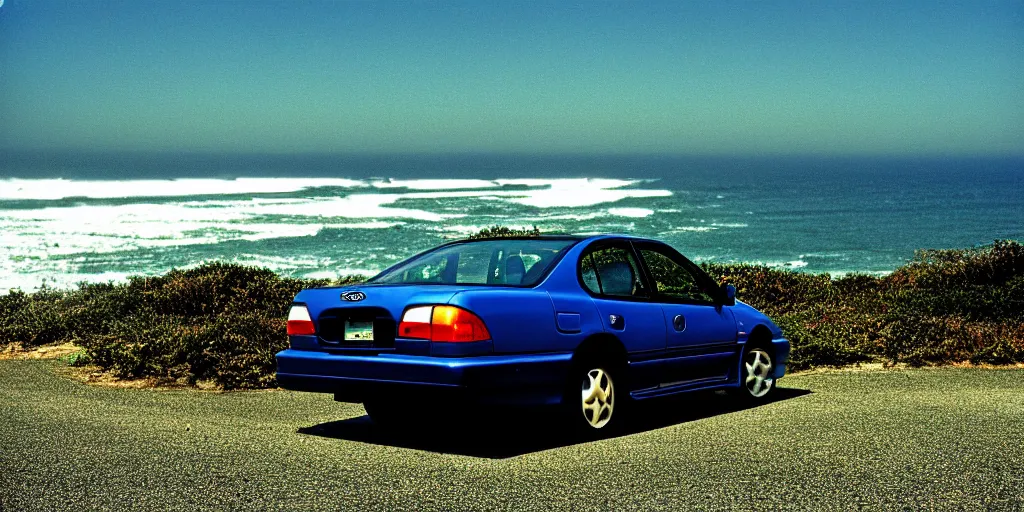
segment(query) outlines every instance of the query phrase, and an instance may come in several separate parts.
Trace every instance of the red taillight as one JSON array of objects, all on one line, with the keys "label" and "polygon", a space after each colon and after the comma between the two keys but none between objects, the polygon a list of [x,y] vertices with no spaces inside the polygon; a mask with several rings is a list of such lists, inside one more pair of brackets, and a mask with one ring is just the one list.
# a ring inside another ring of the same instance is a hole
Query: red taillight
[{"label": "red taillight", "polygon": [[490,339],[490,334],[483,322],[478,316],[464,309],[452,306],[425,306],[412,308],[406,311],[399,326],[399,337],[425,339],[435,342],[469,342],[482,341]]},{"label": "red taillight", "polygon": [[315,327],[313,323],[306,307],[302,305],[294,305],[290,310],[287,322],[287,335],[311,335],[315,334]]},{"label": "red taillight", "polygon": [[466,310],[451,306],[437,306],[433,308],[431,340],[437,342],[469,342],[486,340],[490,338],[489,333],[481,319],[474,314]]}]

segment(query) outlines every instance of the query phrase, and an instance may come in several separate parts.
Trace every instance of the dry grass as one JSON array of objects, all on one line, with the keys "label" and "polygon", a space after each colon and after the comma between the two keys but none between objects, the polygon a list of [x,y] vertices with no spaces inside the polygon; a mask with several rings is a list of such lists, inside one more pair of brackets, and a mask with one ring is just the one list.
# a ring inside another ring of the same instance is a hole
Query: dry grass
[{"label": "dry grass", "polygon": [[[211,381],[202,381],[193,386],[186,382],[153,377],[141,378],[119,378],[111,372],[104,371],[99,366],[87,365],[85,366],[65,366],[61,367],[60,373],[75,380],[91,385],[114,388],[172,390],[185,388],[215,391],[220,389]],[[20,343],[11,343],[0,349],[0,361],[7,360],[32,360],[59,359],[83,351],[83,348],[72,343],[54,344],[30,348],[26,348]]]},{"label": "dry grass", "polygon": [[171,379],[151,377],[141,378],[122,378],[95,365],[87,365],[85,366],[65,366],[58,371],[65,376],[88,385],[103,387],[130,389],[177,390],[186,389],[218,392],[222,390],[211,381],[201,381],[192,386],[188,382]]},{"label": "dry grass", "polygon": [[29,348],[25,348],[22,343],[10,343],[0,351],[0,360],[50,359],[54,359],[66,356],[83,350],[83,348],[72,343],[53,344]]},{"label": "dry grass", "polygon": [[976,364],[968,361],[945,364],[918,366],[912,366],[904,363],[890,364],[882,362],[869,362],[840,367],[820,367],[794,372],[787,372],[786,376],[797,375],[811,375],[835,373],[878,372],[914,370],[937,370],[947,368],[966,368],[995,370],[1024,369],[1024,363],[1019,363],[1003,365],[983,364]]}]

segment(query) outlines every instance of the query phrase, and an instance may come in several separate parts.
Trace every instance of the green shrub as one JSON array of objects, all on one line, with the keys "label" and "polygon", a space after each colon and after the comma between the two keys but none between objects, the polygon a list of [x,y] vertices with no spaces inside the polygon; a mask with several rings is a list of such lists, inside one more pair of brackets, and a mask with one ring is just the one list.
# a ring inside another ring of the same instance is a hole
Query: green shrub
[{"label": "green shrub", "polygon": [[732,284],[737,288],[737,297],[752,306],[772,315],[803,311],[816,304],[829,300],[834,293],[832,281],[828,275],[806,274],[760,266],[733,264],[729,265],[705,263],[702,268],[720,282]]},{"label": "green shrub", "polygon": [[789,368],[795,371],[823,366],[839,367],[866,361],[871,358],[863,351],[864,337],[862,332],[857,332],[859,325],[832,321],[826,319],[812,319],[801,313],[793,313],[779,317],[775,320],[791,342],[791,350]]},{"label": "green shrub", "polygon": [[0,298],[0,337],[0,343],[12,343],[19,342],[28,345],[40,345],[58,342],[67,339],[66,332],[73,326],[63,305],[68,293],[45,288],[32,294],[25,294],[17,290],[10,291],[6,296]]},{"label": "green shrub", "polygon": [[734,284],[739,298],[774,318],[792,343],[791,366],[795,369],[826,365],[839,366],[879,358],[889,362],[919,365],[969,361],[977,363],[1003,364],[1024,361],[1024,301],[1024,248],[1017,242],[997,241],[993,245],[963,250],[918,251],[913,261],[883,278],[864,275],[850,275],[833,280],[821,275],[809,275],[757,266],[710,264],[702,265],[716,279]]},{"label": "green shrub", "polygon": [[519,229],[496,225],[486,228],[468,237],[469,239],[492,238],[518,237],[537,236],[541,234],[540,230],[535,225],[530,229],[523,228]]},{"label": "green shrub", "polygon": [[[226,389],[273,386],[274,354],[286,346],[285,318],[292,299],[301,289],[332,284],[327,280],[304,280],[283,278],[266,269],[219,263],[209,263],[189,270],[174,270],[159,277],[133,277],[123,284],[80,284],[76,291],[62,292],[46,289],[29,295],[17,290],[0,297],[0,342],[19,342],[30,345],[70,341],[84,346],[85,354],[74,359],[78,365],[88,361],[125,378],[151,377],[194,382],[209,380]],[[354,282],[359,278],[352,276],[338,282]]]},{"label": "green shrub", "polygon": [[886,302],[903,311],[938,316],[954,315],[973,320],[1000,320],[1009,319],[1024,320],[1024,296],[1020,293],[1024,288],[1024,246],[1014,241],[996,241],[992,245],[962,250],[931,250],[917,251],[914,260],[895,271],[884,280],[887,290]]}]

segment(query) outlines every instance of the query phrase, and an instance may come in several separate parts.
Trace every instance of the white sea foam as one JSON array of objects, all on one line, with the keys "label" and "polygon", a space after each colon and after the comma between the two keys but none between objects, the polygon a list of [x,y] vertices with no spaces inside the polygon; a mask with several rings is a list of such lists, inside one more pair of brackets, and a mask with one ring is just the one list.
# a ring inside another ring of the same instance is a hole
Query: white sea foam
[{"label": "white sea foam", "polygon": [[404,197],[410,197],[419,195],[430,196],[442,193],[428,193],[426,194],[354,194],[342,197],[308,200],[303,202],[284,204],[248,204],[241,202],[235,206],[245,209],[247,213],[255,215],[276,215],[304,217],[363,219],[371,218],[378,219],[410,219],[428,221],[440,221],[464,216],[464,214],[442,214],[416,209],[387,207]]},{"label": "white sea foam", "polygon": [[428,230],[433,231],[451,233],[455,233],[465,235],[476,233],[488,227],[489,226],[477,225],[472,225],[446,224],[444,225],[436,225],[428,228]]},{"label": "white sea foam", "polygon": [[541,179],[526,178],[524,179],[499,179],[494,181],[502,186],[509,185],[533,187],[542,187],[549,186],[555,188],[565,188],[573,185],[584,184],[588,187],[592,187],[608,189],[615,188],[620,188],[642,182],[644,180],[630,180],[616,179],[594,178],[575,178]]},{"label": "white sea foam", "polygon": [[[565,207],[583,207],[616,202],[629,198],[647,198],[672,196],[671,191],[652,189],[621,189],[638,181],[632,180],[586,179],[549,180],[549,188],[534,190],[527,196],[513,199],[515,203],[542,208]],[[507,184],[527,184],[533,186],[541,180],[506,180]]]},{"label": "white sea foam", "polygon": [[672,229],[668,232],[707,232],[712,231],[718,229],[717,227],[707,226],[680,226]]},{"label": "white sea foam", "polygon": [[44,284],[48,287],[58,289],[74,289],[80,282],[95,283],[118,282],[127,281],[130,273],[109,271],[98,273],[82,273],[62,271],[40,271],[31,273],[3,273],[0,279],[0,294],[5,294],[11,290],[18,289],[26,292],[37,291]]},{"label": "white sea foam", "polygon": [[448,190],[471,189],[478,189],[498,187],[499,185],[496,181],[476,179],[428,179],[406,180],[392,180],[387,180],[370,182],[373,187],[382,189],[391,188],[404,188],[412,190]]},{"label": "white sea foam", "polygon": [[303,278],[314,279],[334,279],[338,277],[336,273],[331,271],[315,271],[303,274]]},{"label": "white sea foam", "polygon": [[797,259],[799,260],[794,260],[782,262],[773,261],[767,262],[758,262],[758,264],[762,264],[767,267],[776,268],[793,269],[806,267],[809,264],[805,261],[801,260]]},{"label": "white sea foam", "polygon": [[522,190],[465,190],[418,192],[399,194],[376,194],[372,196],[388,199],[383,204],[390,204],[402,199],[486,198],[492,200],[503,198],[513,203],[541,208],[572,207],[584,207],[616,202],[629,198],[646,198],[671,196],[672,192],[668,190],[652,189],[625,189],[621,188],[641,182],[637,180],[587,179],[517,179],[515,180],[497,180],[490,182],[501,186],[512,185],[535,187]]},{"label": "white sea foam", "polygon": [[323,227],[333,229],[385,229],[405,225],[407,222],[396,221],[392,222],[380,221],[369,221],[365,222],[345,223],[336,223],[324,224]]},{"label": "white sea foam", "polygon": [[[69,286],[79,281],[121,279],[127,274],[164,272],[161,255],[141,248],[173,252],[175,247],[313,236],[325,229],[386,229],[415,222],[419,229],[433,229],[462,236],[483,229],[480,216],[471,212],[478,206],[492,209],[497,201],[503,214],[488,213],[498,224],[556,226],[561,221],[583,221],[613,217],[642,218],[654,215],[652,209],[635,207],[572,210],[632,198],[671,196],[668,190],[633,188],[641,181],[594,179],[474,180],[420,180],[364,181],[339,179],[246,178],[234,180],[199,179],[112,181],[36,180],[0,179],[0,205],[7,200],[50,200],[73,197],[84,197],[77,205],[0,209],[0,291],[15,287],[35,289],[44,279],[55,285]],[[323,261],[273,260],[245,256],[245,262],[294,273],[322,271]],[[378,262],[383,267],[397,258],[377,260],[361,250],[361,259],[346,259],[343,254],[335,264],[357,273],[371,273]],[[230,197],[243,194],[288,193],[319,187],[336,187],[344,190],[306,192],[303,197],[258,197],[245,199]],[[580,226],[585,229],[633,231],[635,223]],[[100,274],[82,274],[80,266],[109,263],[111,272]],[[114,198],[145,198],[129,204],[103,204],[99,201]],[[133,253],[144,254],[144,259],[132,260]],[[478,221],[450,222],[469,217]]]},{"label": "white sea foam", "polygon": [[624,233],[634,231],[636,228],[636,223],[632,222],[624,223],[609,222],[592,225],[582,226],[581,231],[586,233],[590,232],[597,233]]},{"label": "white sea foam", "polygon": [[315,271],[301,274],[302,278],[313,279],[337,279],[350,276],[359,276],[372,277],[379,273],[381,269],[359,268],[344,268],[333,271]]},{"label": "white sea foam", "polygon": [[51,179],[15,179],[0,179],[0,200],[53,200],[76,197],[99,198],[170,197],[180,196],[285,193],[320,187],[334,187],[351,188],[368,186],[364,181],[335,178],[258,178],[212,179],[138,180],[114,181]]},{"label": "white sea foam", "polygon": [[713,223],[709,224],[714,227],[727,228],[745,228],[749,225],[745,223]]},{"label": "white sea foam", "polygon": [[615,216],[637,218],[644,218],[656,213],[652,210],[644,208],[608,208],[608,214]]},{"label": "white sea foam", "polygon": [[592,211],[592,212],[577,214],[570,213],[558,214],[544,214],[533,216],[517,217],[512,223],[523,223],[538,222],[542,223],[552,221],[568,220],[571,221],[584,221],[607,216],[609,214],[604,211]]},{"label": "white sea foam", "polygon": [[232,262],[245,265],[264,267],[277,271],[284,270],[290,270],[304,268],[319,268],[328,267],[334,264],[335,260],[331,258],[294,257],[256,254],[240,254],[231,258]]},{"label": "white sea foam", "polygon": [[343,267],[334,269],[337,277],[356,276],[364,276],[371,277],[381,272],[385,268],[367,267]]},{"label": "white sea foam", "polygon": [[875,271],[853,270],[839,270],[837,271],[829,271],[828,274],[834,279],[839,279],[851,275],[867,275],[875,277],[883,277],[892,273],[892,271]]},{"label": "white sea foam", "polygon": [[[166,248],[217,243],[230,240],[259,240],[314,236],[324,228],[343,229],[383,229],[405,224],[401,221],[373,219],[357,222],[345,222],[343,218],[310,217],[327,213],[323,208],[307,208],[312,200],[289,200],[230,201],[112,205],[87,205],[19,210],[0,210],[0,291],[16,287],[34,289],[46,279],[53,279],[55,284],[69,286],[83,279],[77,272],[78,265],[99,261],[114,263],[110,255],[135,252],[140,249]],[[432,219],[445,218],[424,212],[361,207],[353,216],[360,217],[376,213]],[[278,210],[296,215],[277,222],[266,216]],[[253,261],[252,265],[266,263],[274,269],[288,269],[295,266],[281,263]],[[115,274],[105,274],[89,280],[103,280]],[[313,268],[320,263],[309,263]]]},{"label": "white sea foam", "polygon": [[[252,208],[263,207],[272,213],[297,208],[321,209],[318,216],[360,217],[401,217],[425,220],[441,220],[427,212],[399,209],[383,211],[377,209],[402,199],[429,199],[478,197],[490,200],[504,198],[514,203],[542,208],[565,207],[582,207],[615,202],[628,198],[671,197],[671,191],[658,189],[623,189],[641,180],[589,179],[451,180],[399,180],[371,182],[374,189],[401,188],[431,191],[399,194],[353,194],[341,197],[320,198],[309,207],[309,200],[298,198],[256,198],[247,202]],[[74,197],[101,199],[117,198],[284,193],[320,187],[356,188],[369,186],[363,181],[344,179],[241,178],[233,180],[200,179],[108,181],[79,181],[60,179],[44,179],[34,180],[12,179],[0,180],[0,200],[19,200],[26,199],[51,200]],[[211,206],[236,206],[246,202],[213,199],[206,201],[192,201],[185,204]],[[508,185],[533,187],[525,190],[493,190]],[[307,209],[299,215],[311,215]]]}]

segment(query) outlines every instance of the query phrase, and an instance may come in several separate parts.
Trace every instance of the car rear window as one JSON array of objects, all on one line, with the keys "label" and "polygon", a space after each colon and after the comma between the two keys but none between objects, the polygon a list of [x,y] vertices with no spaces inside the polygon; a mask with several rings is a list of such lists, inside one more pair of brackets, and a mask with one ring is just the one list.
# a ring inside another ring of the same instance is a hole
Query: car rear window
[{"label": "car rear window", "polygon": [[495,240],[469,241],[440,247],[434,250],[410,259],[374,277],[368,282],[383,284],[448,284],[457,285],[470,284],[508,286],[531,286],[537,283],[561,254],[577,241],[569,239],[509,239]]}]

